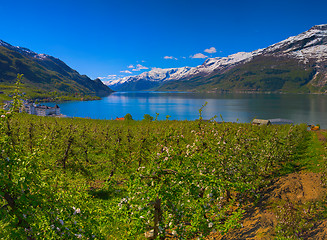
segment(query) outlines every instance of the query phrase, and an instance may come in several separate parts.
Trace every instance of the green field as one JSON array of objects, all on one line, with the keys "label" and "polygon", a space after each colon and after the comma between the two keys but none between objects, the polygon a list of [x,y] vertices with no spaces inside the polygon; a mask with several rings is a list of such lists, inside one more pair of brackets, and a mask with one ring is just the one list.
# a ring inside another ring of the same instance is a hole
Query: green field
[{"label": "green field", "polygon": [[[269,184],[279,176],[298,171],[306,166],[315,153],[309,151],[316,143],[322,154],[325,151],[314,138],[305,125],[261,126],[254,126],[250,124],[206,122],[201,120],[193,121],[118,121],[40,117],[24,114],[2,112],[0,123],[0,142],[2,150],[0,157],[0,239],[144,239],[145,233],[151,233],[161,239],[171,237],[182,239],[202,238],[213,232],[226,233],[231,229],[240,227],[240,220],[247,204],[259,201],[261,189]],[[319,161],[322,167],[314,170],[322,171],[324,163]]]}]

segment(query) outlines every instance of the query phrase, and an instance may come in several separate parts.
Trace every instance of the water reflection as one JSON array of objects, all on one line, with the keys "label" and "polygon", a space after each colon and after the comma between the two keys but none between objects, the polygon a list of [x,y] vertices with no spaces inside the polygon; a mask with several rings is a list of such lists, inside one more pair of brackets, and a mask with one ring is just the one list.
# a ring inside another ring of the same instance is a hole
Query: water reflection
[{"label": "water reflection", "polygon": [[[255,117],[264,119],[277,118],[284,118],[293,120],[296,123],[306,123],[315,124],[319,123],[322,127],[327,128],[327,114],[326,110],[327,100],[327,96],[321,95],[274,94],[206,94],[184,93],[158,92],[117,92],[99,101],[58,103],[61,108],[62,113],[69,116],[82,117],[88,117],[96,119],[113,119],[117,117],[122,117],[128,113],[132,114],[133,118],[138,120],[143,119],[144,114],[148,114],[155,116],[158,112],[160,120],[166,119],[166,115],[171,115],[170,119],[183,120],[193,120],[199,117],[198,111],[205,102],[209,102],[203,111],[203,117],[207,119],[217,115],[219,120],[221,115],[225,121],[230,121],[249,122]],[[54,103],[50,103],[47,105],[54,105]]]}]

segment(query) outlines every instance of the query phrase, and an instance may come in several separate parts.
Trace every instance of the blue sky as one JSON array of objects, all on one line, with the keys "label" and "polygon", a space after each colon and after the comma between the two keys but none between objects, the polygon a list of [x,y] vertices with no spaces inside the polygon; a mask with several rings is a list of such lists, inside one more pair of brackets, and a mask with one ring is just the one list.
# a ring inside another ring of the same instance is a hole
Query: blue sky
[{"label": "blue sky", "polygon": [[132,75],[136,75],[155,67],[165,68],[170,67],[195,66],[203,63],[206,58],[193,58],[197,57],[223,57],[241,51],[251,51],[265,47],[307,30],[314,25],[327,23],[327,1],[277,0],[272,1],[259,0],[228,1],[212,0],[146,0],[142,1],[130,0],[103,1],[99,0],[86,1],[52,0],[45,1],[33,0],[17,0],[13,1],[1,1],[0,8],[0,18],[1,24],[0,39],[16,46],[26,47],[38,53],[44,53],[59,58],[79,73],[88,75],[92,79],[99,77],[108,78]]}]

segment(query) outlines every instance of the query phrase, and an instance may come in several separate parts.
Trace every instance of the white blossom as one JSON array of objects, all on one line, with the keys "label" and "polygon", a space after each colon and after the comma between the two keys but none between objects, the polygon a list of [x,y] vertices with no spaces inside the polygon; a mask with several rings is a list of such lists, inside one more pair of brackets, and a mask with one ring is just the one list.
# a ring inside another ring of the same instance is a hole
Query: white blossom
[{"label": "white blossom", "polygon": [[75,212],[78,214],[81,212],[80,208],[77,208]]}]

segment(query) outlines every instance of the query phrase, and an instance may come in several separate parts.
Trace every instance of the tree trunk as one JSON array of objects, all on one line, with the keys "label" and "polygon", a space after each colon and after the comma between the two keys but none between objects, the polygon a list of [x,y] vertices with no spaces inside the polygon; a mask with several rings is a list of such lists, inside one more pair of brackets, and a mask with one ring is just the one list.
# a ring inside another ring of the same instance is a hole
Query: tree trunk
[{"label": "tree trunk", "polygon": [[[154,239],[156,239],[159,233],[159,226],[162,220],[161,202],[161,201],[162,200],[157,197],[154,203],[154,236],[153,234]],[[163,236],[159,238],[162,239],[164,239],[164,236]]]}]

